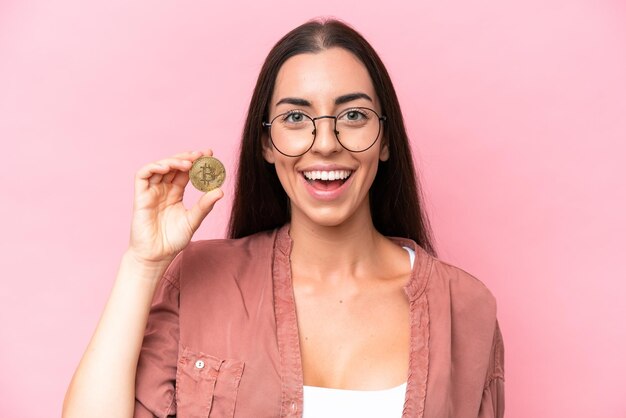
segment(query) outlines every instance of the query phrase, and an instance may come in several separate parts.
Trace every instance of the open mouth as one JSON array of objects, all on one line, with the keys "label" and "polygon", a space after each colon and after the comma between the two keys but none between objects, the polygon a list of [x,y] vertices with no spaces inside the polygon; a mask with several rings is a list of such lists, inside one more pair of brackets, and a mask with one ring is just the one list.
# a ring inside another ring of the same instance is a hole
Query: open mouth
[{"label": "open mouth", "polygon": [[303,176],[310,185],[319,190],[333,190],[342,186],[352,174],[352,170],[333,170],[329,171],[306,171],[302,172]]}]

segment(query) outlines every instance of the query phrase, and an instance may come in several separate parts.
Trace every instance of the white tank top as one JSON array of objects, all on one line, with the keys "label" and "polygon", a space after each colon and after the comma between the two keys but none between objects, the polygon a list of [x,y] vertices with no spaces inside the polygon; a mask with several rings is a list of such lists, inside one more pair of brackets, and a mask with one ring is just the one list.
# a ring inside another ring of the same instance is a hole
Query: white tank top
[{"label": "white tank top", "polygon": [[[352,390],[325,388],[305,385],[303,393],[303,418],[320,418],[357,417],[361,418],[378,417],[401,417],[405,400],[406,388],[406,382],[396,387],[383,390]],[[411,267],[413,267],[416,252],[407,247],[402,247],[409,252]]]}]

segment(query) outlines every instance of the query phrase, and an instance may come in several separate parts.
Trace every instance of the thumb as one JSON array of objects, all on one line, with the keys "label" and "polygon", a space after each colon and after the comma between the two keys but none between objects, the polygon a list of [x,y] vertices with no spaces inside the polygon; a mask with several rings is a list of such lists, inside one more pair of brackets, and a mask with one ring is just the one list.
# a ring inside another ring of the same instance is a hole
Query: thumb
[{"label": "thumb", "polygon": [[193,231],[197,230],[203,220],[213,208],[216,202],[224,196],[223,192],[219,187],[204,194],[188,212],[187,215],[188,221]]}]

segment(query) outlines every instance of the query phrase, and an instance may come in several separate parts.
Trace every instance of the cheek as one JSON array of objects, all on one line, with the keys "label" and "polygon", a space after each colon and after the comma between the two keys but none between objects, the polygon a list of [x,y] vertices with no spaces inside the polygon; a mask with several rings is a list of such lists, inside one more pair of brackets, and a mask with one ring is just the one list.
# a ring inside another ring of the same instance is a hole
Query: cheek
[{"label": "cheek", "polygon": [[289,164],[284,161],[277,159],[275,162],[275,167],[277,175],[282,186],[286,193],[291,197],[293,186],[297,180],[296,174],[297,175],[293,169],[293,165]]},{"label": "cheek", "polygon": [[369,193],[373,183],[378,171],[379,162],[379,155],[377,152],[372,154],[371,158],[369,158],[366,164],[369,168],[365,170],[363,182],[363,188]]},{"label": "cheek", "polygon": [[367,184],[367,186],[368,192],[371,188],[377,173],[378,168],[377,165],[374,165],[373,169],[368,173]]}]

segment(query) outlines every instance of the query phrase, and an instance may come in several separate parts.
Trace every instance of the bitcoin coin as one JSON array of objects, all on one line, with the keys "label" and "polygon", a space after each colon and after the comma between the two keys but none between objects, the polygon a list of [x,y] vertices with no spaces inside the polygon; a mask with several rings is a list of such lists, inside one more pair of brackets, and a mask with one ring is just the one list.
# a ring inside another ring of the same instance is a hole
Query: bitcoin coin
[{"label": "bitcoin coin", "polygon": [[204,156],[195,160],[189,172],[190,181],[195,188],[201,191],[206,192],[219,187],[223,184],[226,175],[224,165],[217,159],[213,157],[208,157]]}]

